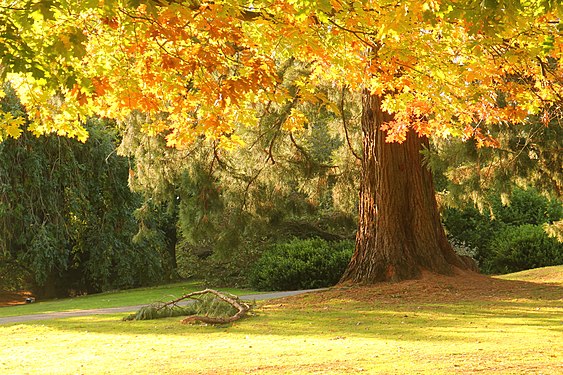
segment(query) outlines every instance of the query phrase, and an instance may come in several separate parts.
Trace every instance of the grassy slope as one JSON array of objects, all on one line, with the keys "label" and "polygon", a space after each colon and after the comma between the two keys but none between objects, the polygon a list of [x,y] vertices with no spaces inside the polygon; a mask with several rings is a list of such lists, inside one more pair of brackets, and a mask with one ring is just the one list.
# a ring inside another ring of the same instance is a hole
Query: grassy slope
[{"label": "grassy slope", "polygon": [[[363,288],[336,288],[328,292],[262,303],[256,311],[257,315],[230,326],[221,327],[180,325],[177,318],[149,321],[120,322],[121,316],[102,316],[56,320],[5,326],[0,326],[0,341],[7,344],[0,346],[0,373],[5,374],[157,374],[261,374],[309,373],[438,374],[467,373],[502,374],[550,374],[563,373],[563,356],[559,348],[563,330],[561,318],[563,310],[562,293],[563,267],[536,270],[533,276],[525,274],[526,282],[494,279],[484,277],[432,278],[423,281],[386,284]],[[552,285],[536,284],[529,281],[543,280],[547,271]]]},{"label": "grassy slope", "polygon": [[546,267],[522,271],[506,275],[497,276],[497,278],[507,280],[516,280],[532,282],[536,283],[557,284],[563,286],[563,266],[553,266],[551,267]]}]

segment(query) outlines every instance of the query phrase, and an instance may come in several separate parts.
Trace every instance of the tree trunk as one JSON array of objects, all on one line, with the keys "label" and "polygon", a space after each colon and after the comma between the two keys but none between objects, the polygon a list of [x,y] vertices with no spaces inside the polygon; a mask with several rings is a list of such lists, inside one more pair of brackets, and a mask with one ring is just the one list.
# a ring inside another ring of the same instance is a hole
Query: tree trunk
[{"label": "tree trunk", "polygon": [[406,140],[402,143],[385,143],[386,133],[380,129],[382,124],[392,121],[393,116],[381,110],[382,97],[373,95],[368,92],[363,94],[363,106],[362,125],[364,144],[362,168],[362,183],[360,195],[358,231],[356,237],[356,248],[352,259],[340,282],[362,283],[366,284],[384,281],[396,281],[418,278],[423,269],[436,273],[451,274],[454,266],[463,269],[467,268],[463,260],[455,254],[447,239],[440,220],[431,172],[423,165],[421,151],[424,146],[428,145],[428,139],[417,135],[413,130],[409,130]]}]

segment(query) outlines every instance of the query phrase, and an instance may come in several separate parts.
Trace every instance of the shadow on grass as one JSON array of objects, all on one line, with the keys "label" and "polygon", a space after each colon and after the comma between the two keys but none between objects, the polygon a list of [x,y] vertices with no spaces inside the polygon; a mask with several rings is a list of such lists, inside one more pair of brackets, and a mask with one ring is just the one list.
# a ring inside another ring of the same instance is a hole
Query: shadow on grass
[{"label": "shadow on grass", "polygon": [[509,331],[515,333],[527,331],[537,335],[546,332],[562,330],[563,288],[560,284],[540,284],[527,281],[505,280],[474,274],[455,277],[433,276],[420,280],[412,280],[394,284],[384,283],[367,287],[336,287],[327,291],[258,303],[255,315],[225,327],[180,325],[180,317],[146,321],[120,321],[126,314],[100,315],[36,322],[20,323],[28,326],[39,325],[62,331],[89,332],[117,335],[140,335],[144,334],[186,336],[201,334],[268,335],[283,337],[313,336],[323,338],[348,337],[419,341],[465,341],[472,335]]},{"label": "shadow on grass", "polygon": [[[166,302],[180,297],[188,293],[203,289],[202,283],[197,281],[187,282],[113,292],[101,293],[57,300],[42,301],[31,304],[7,307],[0,307],[0,319],[4,318],[29,315],[97,309],[109,309],[141,305],[147,305],[156,302]],[[258,292],[229,288],[222,288],[221,291],[237,295],[250,293],[255,294]]]},{"label": "shadow on grass", "polygon": [[103,315],[44,321],[37,323],[22,323],[29,326],[40,325],[56,330],[84,333],[95,333],[117,335],[152,335],[187,336],[200,334],[213,335],[231,334],[243,337],[250,335],[271,335],[288,337],[307,336],[331,339],[348,337],[414,341],[465,341],[473,334],[482,334],[507,330],[515,330],[515,326],[536,330],[561,330],[561,305],[554,302],[547,305],[545,300],[539,301],[498,301],[494,303],[484,303],[480,301],[443,304],[413,304],[409,303],[393,304],[371,304],[339,301],[327,302],[323,305],[309,308],[302,306],[294,310],[291,305],[265,305],[256,309],[256,315],[227,326],[181,325],[178,318],[173,318],[145,321],[132,321],[126,322],[119,320],[125,315]]}]

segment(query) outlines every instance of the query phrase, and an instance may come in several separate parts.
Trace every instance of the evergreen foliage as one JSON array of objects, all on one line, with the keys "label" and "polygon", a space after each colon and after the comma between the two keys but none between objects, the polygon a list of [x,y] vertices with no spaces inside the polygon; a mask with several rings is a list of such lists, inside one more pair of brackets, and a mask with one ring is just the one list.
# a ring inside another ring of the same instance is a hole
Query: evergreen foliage
[{"label": "evergreen foliage", "polygon": [[151,320],[171,317],[184,316],[192,315],[196,313],[195,305],[180,306],[176,305],[163,307],[158,304],[152,304],[154,305],[145,306],[141,308],[135,313],[127,316],[123,318],[124,321],[135,320]]},{"label": "evergreen foliage", "polygon": [[[214,285],[245,285],[250,267],[271,243],[286,242],[291,237],[305,238],[318,237],[331,241],[353,238],[356,225],[358,174],[359,165],[349,150],[341,120],[323,106],[300,105],[292,101],[282,104],[266,103],[256,112],[260,119],[258,126],[245,128],[238,133],[247,147],[230,149],[198,141],[192,146],[182,149],[163,148],[164,137],[159,135],[151,137],[142,132],[145,119],[139,115],[131,116],[124,124],[124,135],[120,152],[133,158],[136,164],[129,183],[135,190],[142,193],[145,201],[143,208],[146,222],[166,222],[166,227],[177,232],[175,249],[179,276],[204,278]],[[342,103],[352,145],[357,148],[358,121],[352,120],[359,110],[352,104],[355,98],[328,87],[319,87],[334,105]],[[308,73],[306,69],[291,59],[278,68],[289,91],[297,94],[294,82]],[[283,127],[286,118],[296,106],[307,116],[307,124],[298,133]],[[174,207],[176,218],[164,221],[150,215],[168,215],[164,212],[147,208],[159,206]],[[140,226],[138,237],[154,226]]]},{"label": "evergreen foliage", "polygon": [[[151,320],[171,317],[197,315],[212,318],[227,318],[235,315],[238,311],[234,306],[212,294],[203,294],[198,296],[193,296],[186,302],[182,304],[172,303],[155,303],[141,308],[135,313],[127,316],[122,320]],[[238,297],[232,296],[239,303]]]},{"label": "evergreen foliage", "polygon": [[177,213],[177,205],[175,199],[168,202],[160,202],[148,199],[132,213],[137,223],[137,232],[132,238],[132,243],[136,246],[151,254],[158,256],[160,264],[161,272],[159,278],[166,282],[178,280],[176,254],[176,247],[177,235],[176,231]]},{"label": "evergreen foliage", "polygon": [[[140,202],[138,196],[130,191],[127,185],[128,161],[115,153],[116,133],[101,120],[91,119],[87,125],[91,137],[84,143],[54,135],[36,137],[26,131],[17,139],[8,139],[0,144],[0,257],[11,269],[12,287],[32,287],[37,295],[50,297],[93,292],[143,285],[160,279],[162,271],[158,254],[145,247],[132,245],[131,240],[137,225],[132,214]],[[2,109],[11,111],[16,116],[27,116],[13,95],[8,95],[2,102]]]},{"label": "evergreen foliage", "polygon": [[489,251],[482,267],[489,273],[509,273],[529,269],[563,264],[563,243],[559,242],[556,238],[550,237],[540,225],[536,225],[526,224],[527,225],[509,226],[505,227],[497,234],[493,238],[488,247]]},{"label": "evergreen foliage", "polygon": [[505,205],[500,194],[490,196],[487,200],[490,205],[490,210],[482,213],[472,206],[461,208],[446,208],[443,212],[443,218],[445,226],[453,242],[462,243],[471,249],[475,249],[477,259],[483,272],[492,273],[503,273],[544,266],[561,264],[563,260],[560,255],[561,247],[556,238],[549,237],[543,226],[560,221],[563,217],[563,205],[558,199],[550,199],[542,195],[533,189],[522,190],[517,188],[509,195],[504,197]]},{"label": "evergreen foliage", "polygon": [[500,195],[503,204],[508,203],[508,198],[514,188],[518,187],[522,189],[533,188],[542,193],[558,197],[563,197],[563,158],[561,153],[563,136],[563,119],[561,115],[553,116],[547,124],[536,117],[531,117],[525,122],[514,127],[498,125],[491,128],[491,134],[500,144],[496,147],[482,147],[476,142],[471,140],[463,141],[459,139],[434,139],[434,148],[427,153],[427,160],[436,178],[437,191],[448,192],[442,195],[443,202],[451,206],[473,203],[480,211],[489,210],[492,202],[488,199],[493,195]]},{"label": "evergreen foliage", "polygon": [[[562,117],[559,108],[553,107],[544,109],[544,118],[531,116],[523,123],[513,127],[499,125],[490,127],[491,134],[498,142],[497,148],[481,147],[473,140],[464,141],[453,139],[435,139],[434,147],[427,152],[427,161],[433,170],[439,195],[444,206],[443,219],[453,243],[463,245],[475,252],[482,271],[490,273],[505,272],[509,269],[533,268],[535,263],[524,247],[525,240],[540,230],[555,234],[559,233],[563,216],[561,200],[563,192],[563,161],[561,154],[563,135]],[[514,257],[507,249],[497,249],[493,246],[507,243],[508,237],[515,247],[513,251],[520,252],[518,266],[507,266],[503,263]],[[538,256],[538,261],[544,258],[542,254],[552,248],[551,239],[540,241],[547,249],[538,249],[537,245],[531,247]],[[534,230],[529,229],[528,225],[536,226]]]},{"label": "evergreen foliage", "polygon": [[540,225],[546,223],[552,223],[557,221],[563,219],[563,205],[560,200],[552,199],[540,194],[535,189],[527,189],[527,190],[516,188],[508,198],[508,202],[503,202],[502,197],[496,196],[491,199],[493,213],[495,219],[507,225],[514,226],[518,226],[527,224]]},{"label": "evergreen foliage", "polygon": [[320,239],[311,239],[303,240],[295,239],[286,243],[277,243],[263,253],[262,257],[254,264],[250,276],[250,282],[252,286],[260,290],[293,290],[325,287],[335,285],[339,280],[349,262],[354,250],[354,243],[350,241],[345,241],[330,243]]}]

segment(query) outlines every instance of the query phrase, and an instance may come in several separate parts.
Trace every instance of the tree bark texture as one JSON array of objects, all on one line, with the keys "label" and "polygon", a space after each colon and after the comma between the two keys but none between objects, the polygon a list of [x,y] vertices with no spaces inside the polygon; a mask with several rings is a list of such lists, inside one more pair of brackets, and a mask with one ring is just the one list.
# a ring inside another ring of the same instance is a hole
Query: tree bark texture
[{"label": "tree bark texture", "polygon": [[456,255],[448,241],[441,223],[431,173],[423,164],[421,149],[428,144],[428,139],[417,135],[413,130],[409,130],[406,140],[402,143],[389,143],[385,141],[386,133],[381,130],[381,125],[394,119],[391,115],[381,109],[382,97],[365,92],[363,96],[363,112],[362,117],[363,139],[362,183],[360,193],[359,218],[355,252],[349,265],[340,282],[347,282],[368,284],[384,281],[396,281],[419,278],[423,269],[440,274],[452,274],[454,266],[463,269],[468,268],[462,259]]}]

